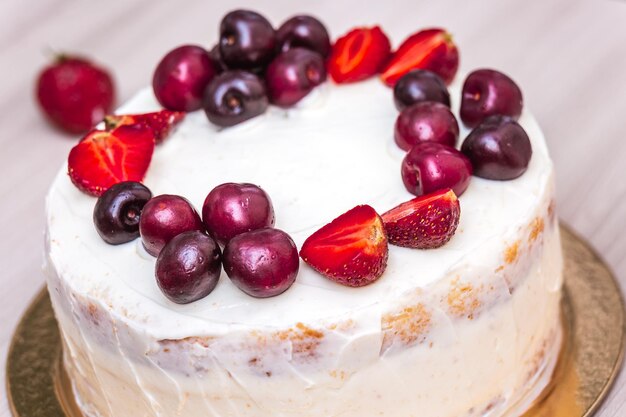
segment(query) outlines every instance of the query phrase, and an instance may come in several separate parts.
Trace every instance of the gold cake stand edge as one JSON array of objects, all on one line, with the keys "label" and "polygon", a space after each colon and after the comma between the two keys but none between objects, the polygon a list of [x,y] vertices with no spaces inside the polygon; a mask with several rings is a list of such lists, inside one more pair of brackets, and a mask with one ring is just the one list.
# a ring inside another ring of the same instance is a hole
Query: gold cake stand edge
[{"label": "gold cake stand edge", "polygon": [[565,334],[563,348],[551,382],[532,408],[522,417],[590,417],[597,411],[608,394],[623,362],[626,343],[626,313],[624,299],[616,278],[597,252],[588,243],[565,224],[561,223],[560,227],[564,258],[564,280],[562,310]]},{"label": "gold cake stand edge", "polygon": [[[624,356],[626,325],[625,305],[619,286],[613,274],[593,248],[566,225],[560,224],[565,263],[563,301],[563,324],[565,328],[564,345],[551,383],[530,410],[524,413],[523,417],[589,417],[597,410],[608,393],[620,369]],[[6,383],[8,401],[13,417],[82,417],[73,397],[71,384],[62,365],[62,346],[59,331],[45,286],[33,300],[25,312],[14,333],[7,358]]]}]

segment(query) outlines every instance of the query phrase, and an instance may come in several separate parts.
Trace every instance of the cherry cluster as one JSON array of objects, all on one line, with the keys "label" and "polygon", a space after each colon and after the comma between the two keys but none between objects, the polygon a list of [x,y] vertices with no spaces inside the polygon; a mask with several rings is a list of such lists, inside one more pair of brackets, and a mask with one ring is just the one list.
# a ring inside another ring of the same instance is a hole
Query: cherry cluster
[{"label": "cherry cluster", "polygon": [[225,183],[213,188],[204,201],[201,217],[191,203],[182,196],[165,194],[153,197],[151,191],[139,182],[128,181],[115,184],[100,196],[94,208],[93,218],[96,229],[105,242],[112,244],[122,244],[141,237],[143,246],[149,254],[157,257],[155,273],[157,284],[167,298],[177,303],[189,303],[205,297],[214,290],[219,280],[223,263],[224,270],[234,284],[249,295],[262,298],[274,296],[286,291],[294,282],[299,268],[298,252],[295,243],[285,232],[274,228],[275,216],[270,197],[260,187],[250,184]]},{"label": "cherry cluster", "polygon": [[161,61],[154,72],[153,89],[158,101],[167,109],[179,111],[192,111],[203,108],[212,123],[222,127],[232,126],[264,113],[269,103],[282,107],[291,107],[306,96],[314,88],[326,80],[327,75],[325,61],[331,48],[328,32],[322,23],[312,16],[302,15],[292,17],[275,30],[267,19],[258,13],[247,10],[235,10],[224,16],[220,24],[218,44],[209,51],[198,45],[183,45],[169,52]]},{"label": "cherry cluster", "polygon": [[400,78],[394,88],[394,100],[397,108],[401,111],[395,123],[394,138],[399,147],[408,152],[402,163],[402,179],[408,191],[419,196],[450,187],[459,197],[468,187],[472,174],[484,178],[496,180],[511,180],[523,174],[527,168],[532,154],[530,141],[525,131],[516,121],[521,114],[523,106],[522,92],[515,82],[503,73],[489,69],[479,69],[469,74],[464,83],[462,92],[460,114],[462,122],[473,129],[464,141],[459,152],[455,147],[459,138],[459,124],[450,109],[450,97],[444,82],[436,73],[418,69],[409,72]]}]

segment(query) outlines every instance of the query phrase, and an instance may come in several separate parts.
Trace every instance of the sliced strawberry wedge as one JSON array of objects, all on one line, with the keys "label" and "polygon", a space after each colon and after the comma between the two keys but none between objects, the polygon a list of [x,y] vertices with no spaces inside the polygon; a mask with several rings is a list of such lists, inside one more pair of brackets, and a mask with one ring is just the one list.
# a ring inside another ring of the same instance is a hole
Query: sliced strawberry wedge
[{"label": "sliced strawberry wedge", "polygon": [[92,130],[71,150],[68,159],[68,173],[72,181],[78,188],[87,193],[98,197],[111,186],[121,181],[142,181],[149,166],[154,149],[154,134],[151,129],[143,125],[123,125],[110,131]]},{"label": "sliced strawberry wedge", "polygon": [[398,79],[408,72],[414,69],[422,69],[431,71],[439,75],[448,85],[452,82],[459,66],[459,52],[450,34],[443,29],[436,28],[423,30],[412,35],[404,41],[393,55],[382,71],[381,78],[387,85],[394,86]]},{"label": "sliced strawberry wedge", "polygon": [[379,73],[380,69],[385,65],[391,53],[391,46],[388,38],[378,25],[371,28],[358,28],[354,29],[338,39],[333,46],[328,61],[328,71],[335,82],[340,83],[347,83],[354,82],[366,79]]},{"label": "sliced strawberry wedge", "polygon": [[384,231],[382,219],[373,208],[367,205],[360,205],[343,214],[311,235],[304,243],[300,252],[300,257],[313,268],[331,280],[344,285],[354,287],[361,287],[376,281],[382,274],[386,267],[388,255],[388,242]]},{"label": "sliced strawberry wedge", "polygon": [[107,130],[111,130],[117,127],[124,125],[142,124],[150,128],[154,132],[155,140],[157,144],[161,143],[171,132],[175,126],[183,120],[185,116],[185,112],[165,110],[143,114],[121,115],[107,115],[104,119]]},{"label": "sliced strawberry wedge", "polygon": [[399,246],[423,249],[437,248],[448,242],[454,234],[458,226],[460,214],[460,205],[456,195],[451,189],[445,189],[426,195],[421,196],[401,204],[382,215],[385,230],[390,243]]}]

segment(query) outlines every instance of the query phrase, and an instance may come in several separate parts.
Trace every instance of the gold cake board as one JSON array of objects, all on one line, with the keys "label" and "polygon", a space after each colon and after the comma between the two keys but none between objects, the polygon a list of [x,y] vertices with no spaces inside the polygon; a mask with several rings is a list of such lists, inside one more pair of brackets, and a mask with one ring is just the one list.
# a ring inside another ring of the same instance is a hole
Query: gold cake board
[{"label": "gold cake board", "polygon": [[[621,366],[624,350],[625,314],[624,305],[618,284],[609,269],[591,247],[563,224],[561,229],[565,263],[563,301],[563,321],[565,328],[565,343],[551,383],[530,411],[526,412],[522,417],[587,417],[593,414],[607,393]],[[9,403],[14,417],[82,417],[74,401],[70,384],[61,364],[61,340],[47,291],[45,287],[36,297],[26,311],[14,334],[8,356],[6,380]]]}]

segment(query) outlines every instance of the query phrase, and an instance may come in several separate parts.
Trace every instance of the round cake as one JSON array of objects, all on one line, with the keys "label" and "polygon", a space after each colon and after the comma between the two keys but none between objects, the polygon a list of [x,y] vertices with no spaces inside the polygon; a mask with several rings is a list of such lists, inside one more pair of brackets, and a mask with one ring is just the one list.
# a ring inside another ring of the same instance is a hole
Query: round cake
[{"label": "round cake", "polygon": [[[190,305],[176,305],[162,296],[154,278],[154,259],[144,251],[140,241],[112,247],[101,240],[91,221],[96,200],[75,188],[63,166],[52,186],[47,201],[47,268],[50,292],[63,336],[66,365],[84,412],[91,416],[355,416],[384,415],[481,416],[490,411],[495,415],[533,397],[547,381],[559,349],[559,308],[562,259],[554,208],[553,171],[542,133],[527,110],[519,120],[531,139],[534,153],[526,173],[516,180],[501,182],[474,178],[460,200],[462,213],[457,232],[448,244],[432,251],[390,247],[388,268],[377,282],[355,290],[329,281],[304,264],[293,287],[276,298],[254,299],[239,291],[224,275],[211,295]],[[383,212],[411,198],[398,175],[404,153],[393,143],[392,132],[397,114],[388,89],[377,80],[346,86],[323,86],[294,110],[271,109],[267,115],[219,132],[201,112],[190,113],[174,134],[156,150],[145,181],[155,194],[182,194],[199,208],[210,189],[227,181],[252,182],[260,185],[270,194],[277,213],[276,226],[290,233],[298,247],[316,229],[357,204],[368,204]],[[118,111],[122,113],[148,112],[160,108],[150,90],[144,90]],[[450,87],[452,97],[459,97],[459,84]]]},{"label": "round cake", "polygon": [[[554,207],[554,172],[542,132],[526,108],[517,120],[529,136],[533,155],[523,176],[505,182],[473,177],[459,200],[461,212],[455,235],[443,247],[422,250],[390,245],[385,272],[371,284],[354,288],[332,281],[301,260],[296,282],[281,295],[259,299],[242,292],[224,272],[210,295],[189,304],[176,304],[163,295],[155,278],[155,258],[146,252],[141,239],[110,246],[97,233],[93,220],[96,198],[79,191],[63,166],[47,194],[46,270],[49,292],[62,335],[64,363],[81,410],[89,417],[183,416],[188,417],[401,417],[518,416],[529,407],[549,382],[561,345],[560,310],[562,260],[558,224]],[[299,249],[316,230],[357,205],[369,205],[381,214],[415,197],[405,188],[399,171],[406,153],[393,142],[394,124],[398,115],[391,90],[377,79],[343,85],[324,83],[291,108],[270,107],[264,114],[223,130],[210,123],[203,112],[190,112],[165,141],[157,145],[143,183],[156,195],[169,194],[184,196],[198,209],[213,188],[228,182],[257,184],[270,195],[276,215],[275,227],[288,233]],[[141,91],[117,111],[121,114],[147,113],[162,109],[151,88]],[[462,83],[458,78],[449,87],[453,113],[458,116]],[[461,125],[461,139],[471,131]]]}]

